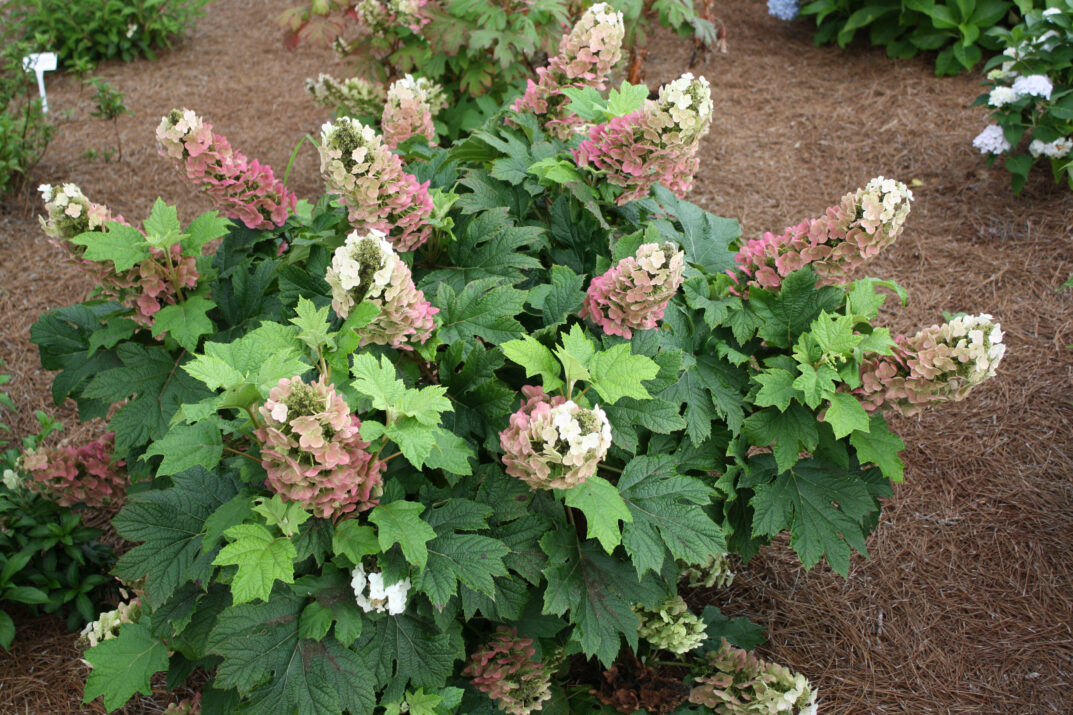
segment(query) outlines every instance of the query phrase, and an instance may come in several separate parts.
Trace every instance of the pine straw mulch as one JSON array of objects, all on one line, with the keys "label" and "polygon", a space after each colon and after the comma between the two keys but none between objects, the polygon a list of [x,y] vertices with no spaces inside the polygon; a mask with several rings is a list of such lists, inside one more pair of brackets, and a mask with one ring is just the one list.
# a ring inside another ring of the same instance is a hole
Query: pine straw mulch
[{"label": "pine straw mulch", "polygon": [[[978,75],[936,79],[927,60],[892,61],[879,49],[858,45],[845,50],[813,47],[805,20],[786,25],[767,16],[762,0],[729,0],[717,10],[728,29],[728,54],[714,54],[694,70],[711,80],[717,113],[692,198],[717,214],[738,218],[752,237],[816,214],[876,174],[921,181],[905,235],[869,268],[869,274],[895,279],[911,292],[908,307],[889,306],[883,319],[897,332],[910,332],[941,319],[941,311],[990,312],[1004,325],[1010,350],[998,377],[960,402],[893,425],[906,441],[906,480],[886,503],[880,526],[869,541],[871,560],[855,557],[847,581],[821,565],[805,573],[783,539],[762,551],[727,590],[690,595],[694,605],[712,602],[731,615],[746,615],[768,627],[770,640],[761,653],[807,674],[820,689],[822,713],[1067,713],[1073,676],[1073,394],[1073,292],[1057,290],[1073,270],[1073,195],[1037,173],[1019,198],[1011,194],[1004,171],[985,168],[970,141],[986,122],[984,110],[966,107],[980,91]],[[153,63],[108,64],[98,72],[124,92],[136,116],[120,119],[125,160],[113,165],[82,159],[85,149],[111,143],[111,128],[78,114],[63,128],[35,175],[42,181],[76,181],[89,196],[134,219],[145,216],[157,194],[178,205],[185,220],[209,208],[154,152],[152,136],[159,117],[176,104],[197,109],[239,149],[282,170],[296,142],[326,119],[304,96],[302,80],[321,71],[342,72],[330,53],[316,48],[285,52],[270,19],[292,0],[251,3],[217,0],[188,40]],[[41,311],[80,300],[89,286],[44,243],[32,217],[38,199],[27,195],[0,214],[0,353],[15,376],[12,393],[23,411],[13,424],[20,431],[31,429],[33,408],[52,409],[68,422],[68,438],[101,429],[77,425],[70,408],[54,409],[47,395],[51,376],[40,369],[27,330]],[[51,618],[22,623],[12,655],[0,654],[0,713],[99,713],[99,705],[79,706],[83,673],[71,637]],[[650,48],[647,70],[650,87],[684,72],[691,48],[676,39],[658,35]],[[315,155],[304,146],[292,172],[290,186],[307,198],[320,192]],[[57,110],[75,106],[79,91],[70,77],[49,76],[50,101]],[[159,712],[166,698],[129,705],[127,713]]]}]

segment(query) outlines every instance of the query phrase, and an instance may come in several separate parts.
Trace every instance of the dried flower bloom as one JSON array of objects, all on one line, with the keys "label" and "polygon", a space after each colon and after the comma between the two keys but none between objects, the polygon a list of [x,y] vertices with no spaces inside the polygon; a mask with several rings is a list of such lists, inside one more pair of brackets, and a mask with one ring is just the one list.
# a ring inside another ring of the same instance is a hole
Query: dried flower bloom
[{"label": "dried flower bloom", "polygon": [[335,518],[357,510],[361,511],[374,507],[380,494],[383,464],[373,458],[359,434],[361,424],[332,385],[321,380],[310,384],[295,377],[282,379],[271,389],[268,399],[259,409],[265,424],[253,432],[262,445],[262,465],[267,471],[267,486],[286,500],[298,503],[320,518]]},{"label": "dried flower bloom", "polygon": [[709,84],[703,77],[697,79],[688,73],[661,88],[658,101],[647,101],[643,109],[589,129],[587,138],[572,152],[579,166],[589,166],[602,173],[607,182],[627,189],[615,201],[620,205],[647,196],[653,185],[661,183],[681,198],[688,192],[699,165],[698,152],[700,139],[709,131],[713,110]]},{"label": "dried flower bloom", "polygon": [[667,242],[661,245],[653,242],[639,246],[635,257],[627,257],[603,274],[592,279],[580,316],[590,318],[608,334],[631,338],[633,330],[645,330],[655,328],[663,316],[666,307],[682,283],[686,255],[671,243]]},{"label": "dried flower bloom", "polygon": [[96,646],[101,642],[109,640],[118,636],[121,625],[128,623],[135,623],[139,621],[142,610],[139,598],[135,598],[129,602],[120,604],[115,610],[101,613],[96,621],[88,623],[81,632],[78,641],[79,645],[85,650]]},{"label": "dried flower bloom", "polygon": [[178,702],[170,704],[162,715],[201,715],[202,711],[201,702],[201,693],[197,693],[196,695]]},{"label": "dried flower bloom", "polygon": [[687,582],[690,587],[723,588],[730,586],[734,579],[735,575],[731,568],[729,554],[711,554],[704,563],[692,563],[678,562],[681,569],[679,579]]},{"label": "dried flower bloom", "polygon": [[514,112],[527,112],[535,114],[548,131],[563,139],[568,139],[581,119],[566,114],[565,110],[568,100],[562,89],[591,87],[602,90],[613,67],[619,61],[625,32],[622,14],[614,10],[606,3],[601,2],[591,6],[560,42],[558,53],[549,59],[548,66],[537,69],[538,81],[529,80],[526,91],[511,107]]},{"label": "dried flower bloom", "polygon": [[550,699],[550,674],[542,662],[533,660],[536,652],[531,638],[520,636],[515,628],[500,627],[490,642],[473,653],[462,672],[463,676],[472,678],[473,685],[495,702],[500,709],[509,715],[524,715],[541,710],[543,702]]},{"label": "dried flower bloom", "polygon": [[317,103],[340,115],[374,117],[380,114],[387,98],[384,88],[379,84],[357,77],[346,79],[341,82],[322,72],[316,80],[307,79],[305,85],[307,90]]},{"label": "dried flower bloom", "polygon": [[763,661],[749,652],[733,647],[724,639],[720,650],[707,654],[707,663],[711,669],[708,675],[697,678],[689,699],[691,703],[707,707],[722,715],[776,715],[783,712],[792,715],[813,715],[817,712],[816,695],[807,679],[783,666]]},{"label": "dried flower bloom", "polygon": [[439,311],[426,300],[423,293],[415,287],[409,268],[397,255],[383,233],[373,229],[363,236],[357,230],[351,233],[344,244],[334,252],[332,262],[326,273],[325,280],[331,286],[333,295],[332,308],[345,319],[359,302],[368,301],[379,307],[380,312],[374,320],[360,330],[362,346],[372,343],[391,346],[397,349],[411,350],[414,344],[422,344],[430,338],[435,325],[433,317]]},{"label": "dried flower bloom", "polygon": [[811,265],[818,276],[820,285],[842,283],[852,271],[890,245],[900,236],[913,198],[912,193],[903,183],[877,176],[855,193],[845,195],[839,205],[829,208],[823,216],[805,221],[777,235],[767,232],[762,238],[748,241],[736,256],[737,268],[748,277],[746,284],[773,290],[778,289],[783,278],[806,265]]},{"label": "dried flower bloom", "polygon": [[126,465],[123,460],[113,461],[115,432],[107,432],[99,439],[77,448],[72,446],[26,452],[22,460],[22,466],[30,478],[24,481],[24,486],[63,506],[79,504],[96,507],[118,500],[124,496],[127,484],[126,476],[119,469]]},{"label": "dried flower bloom", "polygon": [[442,90],[434,83],[424,78],[415,78],[407,73],[403,78],[395,81],[389,88],[381,119],[384,142],[393,149],[399,144],[416,135],[423,135],[431,145],[435,145],[436,135],[432,119],[434,112],[431,101],[437,92],[442,96]]},{"label": "dried flower bloom", "polygon": [[321,169],[328,191],[338,194],[348,209],[349,219],[355,230],[364,234],[373,229],[383,232],[399,251],[413,250],[427,241],[432,229],[426,222],[434,207],[428,188],[429,182],[420,185],[414,176],[404,172],[400,157],[392,153],[373,129],[352,118],[341,117],[334,123],[325,123],[322,128],[320,149]]},{"label": "dried flower bloom", "polygon": [[375,572],[367,574],[363,566],[359,564],[353,568],[351,585],[358,605],[365,613],[376,612],[385,612],[391,615],[398,615],[404,612],[411,583],[409,577],[391,585],[385,586],[382,573]]},{"label": "dried flower bloom", "polygon": [[931,404],[947,401],[961,401],[976,386],[995,375],[1006,349],[1000,325],[988,313],[975,316],[958,316],[946,323],[925,328],[912,337],[897,336],[892,356],[879,356],[865,361],[861,368],[862,387],[856,390],[867,410],[872,411],[886,404],[903,415],[915,415]]},{"label": "dried flower bloom", "polygon": [[1011,146],[1005,137],[1002,127],[996,124],[991,124],[984,129],[973,141],[973,146],[981,151],[982,154],[992,154],[996,155],[1004,153],[1010,150]]},{"label": "dried flower bloom", "polygon": [[677,595],[665,600],[655,611],[636,604],[633,609],[640,619],[639,636],[656,648],[682,655],[699,647],[707,637],[706,626],[702,620],[690,611],[684,599]]},{"label": "dried flower bloom", "polygon": [[241,221],[250,229],[269,229],[282,225],[296,206],[297,197],[275,178],[272,168],[255,160],[249,161],[244,154],[234,151],[226,138],[212,132],[212,127],[191,110],[173,110],[163,117],[157,129],[157,140],[161,155],[172,158],[179,163],[186,178],[203,190],[224,215]]},{"label": "dried flower bloom", "polygon": [[522,386],[522,393],[526,399],[519,410],[510,417],[510,427],[500,433],[501,446],[504,451],[503,461],[507,473],[524,481],[535,489],[567,489],[583,482],[596,473],[599,462],[604,458],[611,443],[611,429],[605,414],[596,404],[591,410],[583,408],[561,396],[549,397],[540,387]]}]

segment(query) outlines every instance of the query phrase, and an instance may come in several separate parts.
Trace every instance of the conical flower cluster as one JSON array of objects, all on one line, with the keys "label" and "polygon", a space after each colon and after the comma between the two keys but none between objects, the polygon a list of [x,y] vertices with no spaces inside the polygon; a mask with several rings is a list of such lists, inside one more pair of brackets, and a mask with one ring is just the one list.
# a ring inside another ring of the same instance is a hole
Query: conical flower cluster
[{"label": "conical flower cluster", "polygon": [[327,269],[325,280],[331,286],[333,296],[332,307],[340,317],[347,318],[358,303],[369,301],[381,310],[375,319],[360,330],[361,345],[372,344],[389,345],[397,349],[411,350],[414,344],[422,344],[430,338],[435,325],[433,317],[438,312],[415,286],[409,268],[397,255],[383,233],[373,229],[365,236],[356,231],[351,233],[344,244],[334,252],[331,266]]},{"label": "conical flower cluster", "polygon": [[511,107],[513,111],[535,114],[548,131],[563,139],[569,138],[581,121],[578,117],[566,115],[565,108],[570,101],[562,91],[566,88],[582,88],[588,86],[602,90],[613,67],[619,61],[625,32],[622,14],[614,10],[606,3],[600,2],[591,6],[560,42],[558,53],[550,59],[548,65],[537,70],[537,81],[529,80],[526,91]]},{"label": "conical flower cluster", "polygon": [[87,624],[81,632],[78,640],[79,646],[86,650],[94,647],[102,642],[118,637],[122,624],[138,622],[141,616],[142,608],[139,597],[128,602],[122,603],[114,610],[101,613],[96,620]]},{"label": "conical flower cluster", "polygon": [[234,151],[226,138],[212,131],[212,127],[191,110],[173,110],[163,117],[156,133],[160,153],[179,162],[185,177],[204,191],[224,215],[241,221],[250,229],[268,229],[282,225],[296,206],[297,196],[286,189],[282,182],[277,180],[270,166],[260,164],[257,160],[249,161],[243,153]]},{"label": "conical flower cluster", "polygon": [[182,290],[196,287],[199,277],[196,267],[196,256],[182,256],[182,247],[178,244],[174,244],[168,248],[174,281],[169,278],[168,262],[165,258],[164,250],[154,247],[148,248],[153,260],[142,261],[131,272],[132,283],[139,291],[134,301],[137,311],[132,319],[148,327],[153,323],[153,316],[166,305],[176,304],[178,297],[175,283]]},{"label": "conical flower cluster", "polygon": [[670,242],[642,244],[638,249],[635,257],[627,257],[603,274],[592,279],[580,316],[590,318],[608,334],[631,338],[633,330],[645,330],[655,328],[663,316],[666,307],[682,283],[686,255]]},{"label": "conical flower cluster", "polygon": [[113,460],[115,432],[107,432],[99,439],[77,448],[72,446],[28,452],[22,459],[22,466],[31,478],[23,482],[24,486],[63,506],[71,506],[79,504],[96,507],[122,499],[125,494],[127,483],[126,475],[120,470],[126,462]]},{"label": "conical flower cluster", "polygon": [[677,595],[666,600],[654,611],[638,605],[633,607],[640,619],[639,636],[656,648],[682,655],[699,647],[707,637],[705,623],[689,610],[688,606],[682,597]]},{"label": "conical flower cluster", "polygon": [[588,138],[573,151],[578,166],[589,166],[601,172],[609,183],[626,189],[615,201],[620,205],[647,196],[654,184],[660,183],[681,198],[688,192],[699,165],[698,152],[700,140],[709,130],[713,112],[713,105],[707,80],[688,73],[661,88],[658,101],[647,101],[643,109],[590,128]]},{"label": "conical flower cluster", "polygon": [[733,647],[724,639],[720,650],[708,654],[707,663],[711,669],[708,675],[697,678],[689,699],[691,703],[706,707],[721,715],[813,715],[817,712],[816,695],[805,677],[783,666],[762,661],[750,652]]},{"label": "conical flower cluster", "polygon": [[886,405],[905,415],[915,415],[932,403],[961,400],[976,386],[995,375],[1006,349],[1000,325],[988,313],[975,316],[958,316],[946,323],[925,328],[912,337],[897,336],[893,356],[881,356],[866,361],[861,368],[862,387],[858,391],[867,410],[872,411]]},{"label": "conical flower cluster", "polygon": [[368,30],[374,33],[384,33],[388,31],[395,25],[405,26],[413,32],[418,33],[423,26],[429,22],[429,18],[424,15],[423,9],[429,0],[360,0],[354,6],[354,15]]},{"label": "conical flower cluster", "polygon": [[901,235],[913,196],[906,185],[895,180],[878,177],[871,180],[865,187],[843,197],[839,204],[828,209],[822,217],[804,221],[778,235],[767,232],[762,238],[749,241],[736,256],[737,267],[748,277],[747,284],[774,290],[780,286],[783,278],[806,265],[811,265],[823,284],[844,283],[847,275],[895,241]]},{"label": "conical flower cluster", "polygon": [[535,489],[568,489],[595,475],[599,463],[605,456],[611,444],[611,429],[605,413],[595,404],[590,411],[561,396],[549,397],[541,387],[522,386],[522,393],[526,399],[519,410],[510,417],[510,426],[500,433],[501,446],[504,451],[503,461],[507,473],[524,481]]},{"label": "conical flower cluster", "polygon": [[543,702],[550,699],[550,675],[543,663],[533,660],[536,652],[531,638],[520,636],[515,628],[500,627],[491,641],[472,654],[468,663],[462,672],[463,676],[472,678],[473,685],[495,702],[500,709],[509,715],[523,715],[542,710]]},{"label": "conical flower cluster", "polygon": [[374,612],[387,613],[391,615],[399,615],[405,611],[409,589],[412,581],[408,578],[385,587],[383,574],[378,572],[366,573],[363,565],[357,564],[352,571],[351,587],[355,595],[356,603],[366,613]]},{"label": "conical flower cluster", "polygon": [[372,82],[360,77],[354,77],[339,81],[329,75],[321,73],[316,80],[306,79],[305,87],[316,103],[340,115],[356,117],[376,117],[381,113],[387,98],[384,88],[380,84]]},{"label": "conical flower cluster", "polygon": [[338,194],[348,209],[350,223],[362,235],[374,229],[383,232],[398,251],[410,251],[425,243],[432,231],[426,221],[433,211],[433,201],[428,191],[429,182],[420,185],[414,176],[404,172],[400,157],[392,153],[381,137],[371,128],[352,118],[341,117],[334,123],[325,123],[322,128],[320,149],[321,169],[328,191]]},{"label": "conical flower cluster", "polygon": [[407,73],[403,78],[397,80],[389,87],[381,119],[381,126],[385,143],[393,149],[399,144],[416,135],[423,135],[431,145],[435,145],[436,134],[433,124],[433,115],[446,104],[442,89],[436,84],[425,78],[415,78]]},{"label": "conical flower cluster", "polygon": [[268,399],[259,409],[265,425],[253,431],[262,446],[262,465],[268,473],[267,486],[285,499],[299,504],[320,518],[333,518],[358,510],[367,510],[375,505],[380,493],[383,464],[373,459],[359,433],[361,424],[332,385],[320,380],[309,385],[298,377],[281,379],[271,390]]},{"label": "conical flower cluster", "polygon": [[711,554],[704,563],[691,563],[677,562],[681,569],[679,577],[680,581],[686,581],[689,586],[695,588],[724,588],[730,586],[734,579],[735,575],[731,568],[729,554]]}]

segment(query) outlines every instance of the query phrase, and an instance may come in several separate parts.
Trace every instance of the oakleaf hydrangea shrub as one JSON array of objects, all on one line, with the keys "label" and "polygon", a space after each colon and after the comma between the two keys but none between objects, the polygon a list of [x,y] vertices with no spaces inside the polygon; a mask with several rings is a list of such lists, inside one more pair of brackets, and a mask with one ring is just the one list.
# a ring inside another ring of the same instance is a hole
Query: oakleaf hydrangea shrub
[{"label": "oakleaf hydrangea shrub", "polygon": [[[508,105],[462,140],[437,147],[405,142],[392,152],[373,126],[342,118],[325,127],[321,147],[326,196],[298,202],[282,224],[256,228],[208,214],[183,228],[162,200],[139,231],[114,220],[70,239],[80,258],[121,273],[173,244],[197,263],[196,285],[177,290],[148,327],[134,319],[138,306],[106,292],[42,316],[31,332],[46,368],[56,370],[55,397],[74,399],[84,417],[107,416],[118,458],[146,484],[114,519],[116,531],[136,543],[115,565],[118,578],[140,582],[141,618],[85,654],[92,665],[84,696],[116,709],[161,670],[178,686],[195,667],[208,674],[202,711],[256,713],[413,711],[421,702],[444,713],[598,711],[590,691],[632,668],[657,668],[681,702],[694,685],[721,708],[762,699],[774,713],[810,707],[811,695],[797,677],[720,649],[723,635],[737,648],[756,647],[756,629],[709,608],[692,614],[682,596],[689,582],[726,583],[728,553],[745,561],[783,531],[807,568],[824,561],[844,576],[879,518],[880,501],[903,476],[902,442],[888,427],[889,412],[962,398],[996,368],[1002,336],[993,319],[971,320],[913,339],[894,338],[877,317],[896,284],[859,275],[869,259],[903,230],[911,198],[904,184],[879,177],[821,218],[753,251],[736,221],[715,216],[684,199],[685,183],[620,186],[574,155],[584,136],[560,137],[561,126],[602,125],[639,112],[664,146],[691,152],[711,120],[707,84],[685,77],[658,100],[630,83],[602,92],[608,78],[594,74],[580,90],[568,76],[556,117]],[[623,137],[623,157],[659,160]]]},{"label": "oakleaf hydrangea shrub", "polygon": [[1064,181],[1073,189],[1073,46],[1073,4],[1068,0],[1057,0],[1045,9],[1036,9],[1026,13],[1021,23],[1008,30],[1002,29],[994,33],[1004,46],[1003,54],[991,59],[986,66],[988,91],[976,99],[975,105],[989,107],[992,121],[972,142],[985,157],[989,165],[997,158],[1004,157],[1004,165],[1011,173],[1011,183],[1015,193],[1021,191],[1033,166],[1038,160],[1048,163],[1056,182]]}]

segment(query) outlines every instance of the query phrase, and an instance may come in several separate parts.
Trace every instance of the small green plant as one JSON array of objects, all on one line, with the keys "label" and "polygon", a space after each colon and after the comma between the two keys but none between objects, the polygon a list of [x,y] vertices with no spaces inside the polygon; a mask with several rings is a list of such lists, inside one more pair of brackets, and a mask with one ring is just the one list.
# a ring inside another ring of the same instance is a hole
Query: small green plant
[{"label": "small green plant", "polygon": [[131,60],[143,56],[154,59],[156,49],[168,46],[183,35],[196,19],[204,14],[203,8],[210,0],[102,0],[71,2],[67,0],[5,0],[2,10],[8,19],[8,35],[30,42],[37,51],[55,51],[63,65],[84,71],[85,62],[95,63],[109,59]]},{"label": "small green plant", "polygon": [[44,112],[41,100],[38,96],[34,75],[23,70],[22,59],[31,49],[26,43],[14,42],[6,45],[0,53],[0,196],[20,188],[25,182],[28,174],[44,155],[53,133],[54,126]]},{"label": "small green plant", "polygon": [[[118,129],[118,118],[125,114],[132,114],[123,102],[124,94],[115,89],[111,84],[99,78],[93,78],[88,81],[95,89],[95,93],[93,97],[94,107],[91,111],[91,116],[112,122],[116,143],[117,161],[122,161],[122,151],[121,136]],[[106,150],[104,155],[106,163],[110,160],[111,152]]]}]

